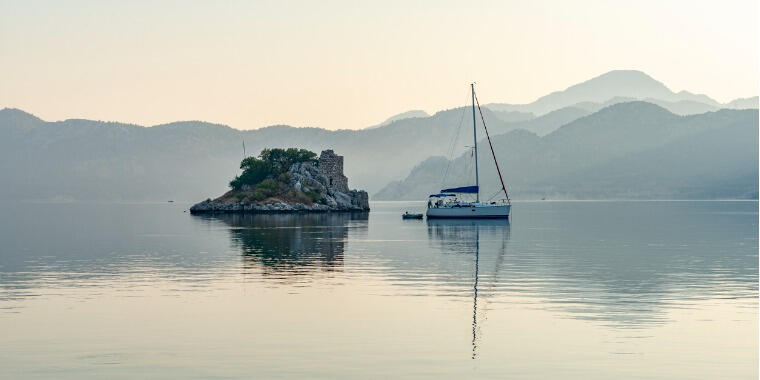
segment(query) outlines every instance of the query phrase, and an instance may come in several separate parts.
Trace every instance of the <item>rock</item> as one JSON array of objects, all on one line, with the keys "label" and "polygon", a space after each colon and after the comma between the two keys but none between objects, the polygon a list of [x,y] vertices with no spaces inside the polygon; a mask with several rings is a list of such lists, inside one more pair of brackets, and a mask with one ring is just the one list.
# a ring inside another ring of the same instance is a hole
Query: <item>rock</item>
[{"label": "rock", "polygon": [[326,205],[330,207],[337,208],[338,206],[336,199],[329,195],[324,195],[323,198]]},{"label": "rock", "polygon": [[335,201],[340,208],[345,209],[349,209],[352,207],[350,195],[340,192],[334,192],[334,197]]},{"label": "rock", "polygon": [[362,190],[351,190],[350,192],[351,198],[351,202],[352,206],[356,208],[369,210],[369,197],[367,192]]},{"label": "rock", "polygon": [[328,186],[328,180],[318,169],[313,163],[306,162],[302,163],[297,163],[292,165],[289,171],[291,178],[292,186],[297,188],[297,184],[303,187],[307,187],[311,190],[317,191],[321,193],[327,192]]},{"label": "rock", "polygon": [[[320,200],[309,205],[297,202],[291,203],[276,199],[267,203],[257,202],[248,203],[237,201],[222,200],[224,196],[214,200],[207,199],[192,206],[189,211],[194,214],[203,213],[239,213],[298,212],[369,211],[369,198],[366,191],[356,190],[348,190],[347,179],[343,174],[343,157],[335,155],[331,150],[323,151],[319,162],[326,167],[321,167],[313,162],[305,162],[293,164],[288,171],[290,178],[290,186],[297,191],[304,193],[316,192],[321,196]],[[245,185],[241,191],[251,191],[252,187]],[[236,199],[232,196],[226,196],[226,199]]]}]

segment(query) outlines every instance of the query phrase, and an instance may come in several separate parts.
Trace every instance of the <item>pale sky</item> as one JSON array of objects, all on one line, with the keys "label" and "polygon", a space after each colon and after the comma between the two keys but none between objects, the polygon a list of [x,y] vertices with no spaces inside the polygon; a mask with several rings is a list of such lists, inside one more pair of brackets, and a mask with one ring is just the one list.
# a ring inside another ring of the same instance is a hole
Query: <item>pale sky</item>
[{"label": "pale sky", "polygon": [[429,113],[466,104],[469,82],[476,81],[481,102],[528,103],[541,96],[614,69],[635,69],[644,71],[673,89],[704,93],[722,102],[758,94],[758,1],[708,1],[628,0],[566,1],[226,1],[0,1],[0,107],[17,107],[47,120],[83,118],[151,125],[181,120],[201,120],[226,124],[238,129],[253,129],[275,124],[356,129],[379,123],[393,114],[417,108]]}]

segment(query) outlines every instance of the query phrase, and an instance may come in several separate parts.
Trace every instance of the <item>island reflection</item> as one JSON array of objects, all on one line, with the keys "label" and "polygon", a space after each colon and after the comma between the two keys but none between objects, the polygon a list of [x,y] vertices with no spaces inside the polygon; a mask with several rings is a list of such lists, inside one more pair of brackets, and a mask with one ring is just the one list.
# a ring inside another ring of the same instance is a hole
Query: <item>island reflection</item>
[{"label": "island reflection", "polygon": [[222,222],[229,227],[231,243],[235,249],[240,251],[243,261],[243,270],[261,269],[264,274],[285,276],[303,274],[317,270],[326,271],[336,271],[342,269],[346,242],[350,228],[367,229],[368,212],[348,213],[271,214],[220,214],[204,217]]}]

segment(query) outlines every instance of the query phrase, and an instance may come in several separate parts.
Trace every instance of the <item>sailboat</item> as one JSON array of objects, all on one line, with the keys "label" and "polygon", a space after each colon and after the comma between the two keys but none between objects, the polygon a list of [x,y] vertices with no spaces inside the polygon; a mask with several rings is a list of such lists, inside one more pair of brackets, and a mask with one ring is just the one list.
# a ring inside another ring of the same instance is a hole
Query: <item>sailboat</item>
[{"label": "sailboat", "polygon": [[[442,189],[439,193],[429,195],[428,206],[426,213],[427,219],[438,218],[470,218],[474,219],[481,218],[508,219],[511,208],[511,202],[505,186],[482,113],[475,93],[474,82],[471,86],[473,129],[474,155],[475,161],[475,185]],[[477,134],[476,113],[476,103],[487,138],[505,198],[498,201],[481,202],[480,199]],[[458,199],[460,194],[475,194],[475,202],[466,202]]]}]

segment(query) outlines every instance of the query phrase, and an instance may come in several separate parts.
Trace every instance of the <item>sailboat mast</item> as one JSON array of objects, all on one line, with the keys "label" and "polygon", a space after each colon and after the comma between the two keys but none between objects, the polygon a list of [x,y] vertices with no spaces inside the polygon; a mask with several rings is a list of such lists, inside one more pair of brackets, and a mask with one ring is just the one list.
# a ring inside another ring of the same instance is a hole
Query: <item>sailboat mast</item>
[{"label": "sailboat mast", "polygon": [[477,192],[476,193],[476,202],[480,203],[479,202],[479,181],[478,158],[477,140],[476,125],[475,100],[474,83],[471,83],[472,106],[473,126],[474,149],[475,163],[475,171]]}]

